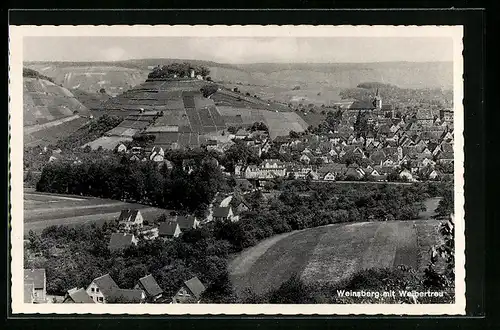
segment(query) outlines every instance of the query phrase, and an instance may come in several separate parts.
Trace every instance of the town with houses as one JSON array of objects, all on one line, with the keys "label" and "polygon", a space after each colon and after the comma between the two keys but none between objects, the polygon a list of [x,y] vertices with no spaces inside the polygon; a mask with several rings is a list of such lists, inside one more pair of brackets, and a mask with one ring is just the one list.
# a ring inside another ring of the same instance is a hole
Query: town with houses
[{"label": "town with houses", "polygon": [[[393,38],[408,49],[418,42],[423,47],[443,47],[440,61],[409,60],[411,52],[393,62],[386,59],[387,50],[363,55],[357,62],[335,60],[336,49],[314,38],[247,38],[237,43],[248,52],[261,49],[248,63],[234,61],[218,62],[210,47],[198,47],[200,59],[174,59],[163,48],[157,58],[148,51],[159,46],[185,44],[183,50],[201,42],[197,37],[175,38],[142,38],[138,48],[136,39],[109,38],[109,46],[122,47],[128,59],[107,61],[78,61],[75,54],[68,54],[69,60],[39,60],[40,53],[51,51],[35,39],[25,40],[28,59],[23,61],[23,238],[24,304],[402,304],[455,302],[454,219],[454,187],[456,147],[454,133],[453,65],[449,55],[450,43],[435,44],[426,39]],[[338,296],[339,290],[407,290],[444,292],[441,297],[388,297],[380,300]],[[277,42],[295,47],[307,42],[303,50],[311,56],[322,54],[327,63],[283,61],[287,47],[272,50],[274,61],[266,63],[267,44]],[[62,53],[88,41],[68,37],[52,40]],[[343,38],[347,44],[363,46],[364,38]],[[377,37],[369,41],[382,50],[388,44]],[[96,58],[102,55],[98,47],[85,47]],[[225,38],[205,38],[215,45]]]},{"label": "town with houses", "polygon": [[[266,182],[278,179],[289,180],[306,180],[322,182],[354,181],[389,182],[400,184],[422,181],[452,180],[453,170],[453,112],[449,110],[418,110],[412,114],[396,117],[391,105],[382,104],[382,99],[376,96],[372,102],[357,101],[325,110],[342,114],[335,129],[318,135],[312,132],[299,133],[292,132],[287,136],[281,136],[271,139],[267,130],[251,130],[247,127],[240,127],[235,133],[229,133],[222,142],[216,139],[208,140],[204,146],[206,150],[223,153],[237,143],[242,143],[259,158],[270,155],[272,149],[277,151],[277,158],[264,158],[260,164],[236,165],[233,172],[226,172],[222,165],[218,165],[226,176],[234,178],[238,191],[245,193],[257,190],[266,190]],[[25,269],[24,303],[107,303],[111,302],[136,303],[198,303],[206,287],[196,276],[185,281],[174,296],[167,296],[151,274],[139,278],[133,288],[120,288],[109,274],[102,274],[83,288],[69,288],[64,297],[50,297],[46,292],[46,278],[45,269]],[[116,252],[138,244],[138,240],[171,240],[180,236],[184,231],[198,228],[211,221],[239,222],[239,214],[249,210],[244,198],[235,203],[231,203],[232,195],[228,195],[217,205],[211,205],[207,218],[200,219],[193,215],[170,215],[161,223],[146,225],[140,210],[128,209],[122,210],[117,220],[119,226],[117,231],[110,236],[108,250]],[[171,169],[174,165],[166,157],[166,151],[180,148],[174,143],[164,150],[164,146],[129,147],[120,142],[115,149],[116,153],[126,155],[131,161],[144,162],[150,161]],[[363,137],[356,133],[354,127],[359,114],[367,115],[367,122],[375,128]],[[61,150],[51,150],[44,148],[43,153],[52,153],[47,162],[57,162],[61,156]]]}]

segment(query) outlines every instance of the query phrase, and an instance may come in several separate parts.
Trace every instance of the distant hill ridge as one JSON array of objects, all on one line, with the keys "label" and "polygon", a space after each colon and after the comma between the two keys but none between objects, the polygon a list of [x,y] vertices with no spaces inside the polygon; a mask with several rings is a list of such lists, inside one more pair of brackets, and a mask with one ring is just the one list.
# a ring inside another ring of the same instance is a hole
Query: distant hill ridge
[{"label": "distant hill ridge", "polygon": [[[378,81],[395,85],[402,88],[451,88],[453,81],[453,62],[388,62],[366,63],[265,63],[243,64],[227,64],[204,60],[170,59],[138,59],[110,62],[27,62],[26,66],[38,70],[68,88],[78,88],[79,76],[90,76],[88,71],[101,71],[104,78],[99,80],[95,72],[93,75],[94,79],[83,88],[79,87],[87,91],[94,92],[102,86],[115,95],[132,87],[144,81],[152,67],[158,65],[165,65],[173,63],[189,62],[195,65],[203,65],[210,68],[212,79],[220,81],[227,81],[269,86],[281,86],[292,87],[299,83],[315,87],[336,88],[352,88],[363,81]],[[115,72],[110,78],[106,80],[106,73]]]}]

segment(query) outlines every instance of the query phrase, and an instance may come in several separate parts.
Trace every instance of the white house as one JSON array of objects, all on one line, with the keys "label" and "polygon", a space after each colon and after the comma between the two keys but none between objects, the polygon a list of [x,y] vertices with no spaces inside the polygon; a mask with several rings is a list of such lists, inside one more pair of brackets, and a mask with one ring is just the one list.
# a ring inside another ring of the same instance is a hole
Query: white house
[{"label": "white house", "polygon": [[143,290],[133,289],[120,289],[116,283],[109,274],[105,274],[105,275],[95,278],[87,288],[86,291],[90,298],[96,303],[108,303],[114,301],[116,301],[132,303],[132,302],[139,303],[145,301],[146,295]]},{"label": "white house", "polygon": [[408,180],[408,181],[412,181],[414,180],[413,177],[412,173],[406,169],[402,170],[399,174],[399,177],[403,179],[404,178]]},{"label": "white house", "polygon": [[127,151],[127,147],[122,143],[120,143],[117,147],[117,152],[122,153],[126,153]]},{"label": "white house", "polygon": [[143,226],[143,222],[144,220],[140,210],[124,209],[126,210],[122,210],[118,219],[119,225],[124,227],[124,229],[129,230],[133,228],[140,228]]},{"label": "white house", "polygon": [[25,295],[30,294],[31,298],[29,302],[32,303],[46,303],[46,274],[45,269],[24,269],[24,285]]}]

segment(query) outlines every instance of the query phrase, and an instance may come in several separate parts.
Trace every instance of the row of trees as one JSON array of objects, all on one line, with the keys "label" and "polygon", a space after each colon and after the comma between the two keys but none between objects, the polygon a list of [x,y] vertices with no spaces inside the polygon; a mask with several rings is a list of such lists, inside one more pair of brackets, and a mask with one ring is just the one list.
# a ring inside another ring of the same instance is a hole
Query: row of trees
[{"label": "row of trees", "polygon": [[41,79],[49,81],[53,83],[55,83],[53,79],[40,73],[37,71],[29,68],[23,67],[23,77]]},{"label": "row of trees", "polygon": [[210,74],[210,70],[206,67],[201,65],[193,65],[187,62],[181,63],[174,63],[160,67],[160,66],[155,67],[152,72],[148,74],[148,79],[153,79],[172,78],[176,77],[181,78],[188,78],[191,76],[191,72],[193,69],[195,76],[200,75],[205,78]]},{"label": "row of trees", "polygon": [[153,162],[138,162],[132,161],[126,156],[109,156],[86,161],[78,164],[62,161],[50,163],[45,166],[36,187],[38,191],[57,193],[62,193],[133,201],[166,208],[182,209],[202,215],[217,192],[226,190],[226,182],[217,164],[217,160],[205,153],[193,153],[185,152],[172,156],[173,168],[169,169],[165,166],[159,166]]}]

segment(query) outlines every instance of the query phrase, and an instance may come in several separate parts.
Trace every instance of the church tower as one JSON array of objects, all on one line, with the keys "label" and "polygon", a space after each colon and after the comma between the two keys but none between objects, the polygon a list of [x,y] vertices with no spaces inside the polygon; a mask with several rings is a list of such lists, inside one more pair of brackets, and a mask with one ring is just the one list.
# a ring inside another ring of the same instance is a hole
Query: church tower
[{"label": "church tower", "polygon": [[377,90],[376,95],[374,99],[373,104],[375,106],[376,110],[380,111],[382,108],[382,99],[379,95],[379,91],[377,87]]}]

